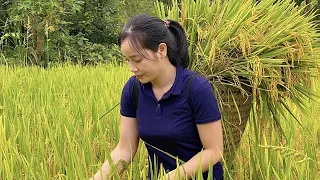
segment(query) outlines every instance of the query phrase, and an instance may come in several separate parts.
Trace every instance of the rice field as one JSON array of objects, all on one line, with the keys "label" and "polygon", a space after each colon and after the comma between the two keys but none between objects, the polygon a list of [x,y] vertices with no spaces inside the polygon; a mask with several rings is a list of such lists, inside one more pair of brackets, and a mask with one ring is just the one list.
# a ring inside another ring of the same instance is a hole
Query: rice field
[{"label": "rice field", "polygon": [[[110,64],[91,67],[86,67],[67,65],[58,65],[47,70],[36,67],[22,68],[0,67],[0,179],[87,179],[91,177],[108,157],[110,152],[115,146],[119,138],[119,106],[115,106],[119,101],[123,85],[131,74],[126,66],[118,66]],[[303,128],[292,118],[282,119],[283,126],[287,136],[287,140],[277,132],[272,123],[267,123],[264,129],[255,130],[256,123],[250,121],[232,167],[225,167],[225,179],[320,179],[320,126],[318,122],[320,118],[320,107],[319,102],[306,100],[309,110],[308,115],[304,115],[300,112],[295,111],[303,125]],[[141,142],[137,156],[122,176],[114,176],[114,179],[144,179],[147,175],[147,153]],[[316,78],[314,90],[320,93],[320,85]],[[104,114],[114,107],[112,112]]]}]

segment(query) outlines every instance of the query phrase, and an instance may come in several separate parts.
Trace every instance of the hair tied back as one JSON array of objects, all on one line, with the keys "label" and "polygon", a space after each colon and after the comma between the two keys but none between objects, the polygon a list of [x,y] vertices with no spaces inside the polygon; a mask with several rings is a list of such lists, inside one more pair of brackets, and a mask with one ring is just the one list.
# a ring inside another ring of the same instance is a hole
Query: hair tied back
[{"label": "hair tied back", "polygon": [[170,23],[170,21],[166,20],[163,21],[165,26],[168,28]]}]

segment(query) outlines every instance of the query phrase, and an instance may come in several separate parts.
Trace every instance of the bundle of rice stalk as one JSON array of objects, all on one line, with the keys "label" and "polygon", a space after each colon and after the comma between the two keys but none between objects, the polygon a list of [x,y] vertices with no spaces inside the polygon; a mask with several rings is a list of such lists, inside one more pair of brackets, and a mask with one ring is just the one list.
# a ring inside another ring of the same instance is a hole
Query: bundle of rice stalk
[{"label": "bundle of rice stalk", "polygon": [[279,131],[283,133],[280,123],[281,116],[285,118],[288,113],[300,123],[289,107],[288,102],[293,102],[302,112],[306,112],[305,99],[317,97],[311,90],[311,72],[318,67],[319,51],[319,35],[313,22],[314,14],[308,15],[302,14],[303,9],[299,8],[290,0],[265,0],[257,4],[252,0],[183,0],[181,4],[174,0],[170,7],[165,7],[162,3],[156,2],[155,7],[157,15],[162,19],[171,19],[179,22],[185,28],[189,44],[190,64],[189,68],[204,76],[211,82],[217,97],[222,115],[224,135],[224,152],[227,163],[232,160],[251,112],[260,124],[268,120],[274,121]]}]

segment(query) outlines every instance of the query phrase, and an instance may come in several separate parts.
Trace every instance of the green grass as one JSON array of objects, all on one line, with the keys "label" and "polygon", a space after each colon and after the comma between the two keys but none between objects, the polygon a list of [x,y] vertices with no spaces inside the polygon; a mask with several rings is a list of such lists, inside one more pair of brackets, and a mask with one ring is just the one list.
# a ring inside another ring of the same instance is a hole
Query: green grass
[{"label": "green grass", "polygon": [[[101,165],[115,146],[119,138],[119,105],[106,116],[102,116],[119,102],[123,85],[131,74],[126,66],[104,65],[93,67],[86,67],[66,65],[58,65],[53,68],[45,70],[37,67],[21,68],[0,67],[0,179],[85,179],[90,177]],[[320,175],[319,163],[320,157],[320,128],[318,123],[320,112],[319,103],[306,101],[309,105],[309,116],[304,115],[300,112],[296,112],[304,125],[304,129],[293,119],[282,120],[287,137],[287,141],[268,123],[264,129],[267,135],[257,139],[253,121],[249,125],[242,141],[241,147],[236,156],[233,168],[225,169],[225,179],[317,179]],[[147,155],[144,146],[140,144],[138,153],[122,178],[127,179],[143,179],[147,174]],[[314,89],[320,94],[320,83]]]}]

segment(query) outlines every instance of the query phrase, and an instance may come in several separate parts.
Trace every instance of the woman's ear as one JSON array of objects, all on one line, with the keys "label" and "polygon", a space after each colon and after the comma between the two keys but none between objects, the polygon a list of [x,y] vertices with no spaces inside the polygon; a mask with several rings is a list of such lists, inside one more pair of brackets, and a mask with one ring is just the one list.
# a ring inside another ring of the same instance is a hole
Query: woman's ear
[{"label": "woman's ear", "polygon": [[161,57],[166,57],[167,55],[167,45],[164,43],[160,43],[158,47],[158,51],[161,55]]}]

